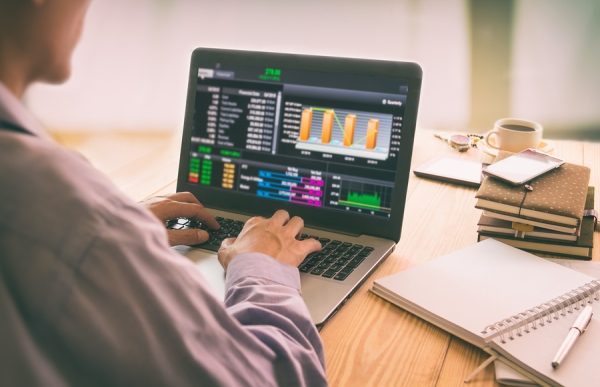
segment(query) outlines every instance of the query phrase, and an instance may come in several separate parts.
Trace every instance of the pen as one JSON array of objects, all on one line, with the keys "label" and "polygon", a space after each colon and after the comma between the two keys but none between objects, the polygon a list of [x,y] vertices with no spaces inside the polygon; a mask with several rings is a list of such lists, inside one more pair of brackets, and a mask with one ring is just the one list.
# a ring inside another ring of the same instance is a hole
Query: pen
[{"label": "pen", "polygon": [[587,305],[579,315],[570,329],[566,337],[555,356],[552,362],[553,369],[557,369],[563,361],[577,340],[585,331],[592,318],[593,313],[593,309],[591,305]]}]

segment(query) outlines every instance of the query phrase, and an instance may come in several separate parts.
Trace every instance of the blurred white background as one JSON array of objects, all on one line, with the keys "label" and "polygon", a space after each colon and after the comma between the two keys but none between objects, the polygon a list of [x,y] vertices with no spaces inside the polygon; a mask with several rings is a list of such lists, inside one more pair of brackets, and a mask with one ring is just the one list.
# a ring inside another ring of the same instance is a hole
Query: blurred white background
[{"label": "blurred white background", "polygon": [[[27,93],[25,101],[47,127],[57,131],[174,131],[182,128],[189,61],[192,50],[199,46],[419,62],[425,71],[418,127],[459,131],[472,130],[482,132],[491,128],[496,117],[491,114],[478,125],[472,125],[472,99],[493,96],[493,87],[478,96],[472,96],[472,71],[471,2],[466,0],[303,0],[224,0],[217,2],[189,0],[96,0],[91,5],[82,39],[74,57],[74,71],[70,82],[60,86],[36,85]],[[509,115],[536,120],[549,128],[589,132],[600,127],[600,0],[514,0],[511,4],[513,39],[507,42],[511,51],[511,67],[506,75],[507,88],[510,92]]]}]

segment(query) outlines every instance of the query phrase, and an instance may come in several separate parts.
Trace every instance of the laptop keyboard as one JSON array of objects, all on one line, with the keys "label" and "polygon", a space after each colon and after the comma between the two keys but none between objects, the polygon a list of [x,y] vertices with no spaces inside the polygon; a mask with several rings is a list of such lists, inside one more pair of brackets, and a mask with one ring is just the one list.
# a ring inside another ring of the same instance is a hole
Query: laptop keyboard
[{"label": "laptop keyboard", "polygon": [[[375,249],[370,247],[312,235],[302,234],[298,239],[302,240],[311,238],[320,242],[323,248],[319,251],[310,253],[300,265],[299,270],[304,273],[342,281],[348,277],[371,253]],[[167,229],[176,230],[192,228],[206,230],[210,238],[204,243],[196,246],[212,251],[218,251],[223,240],[227,238],[238,236],[244,226],[244,222],[220,217],[215,218],[222,227],[218,230],[212,230],[203,224],[183,218],[167,221],[166,225]]]},{"label": "laptop keyboard", "polygon": [[211,230],[205,225],[199,222],[189,220],[185,218],[181,218],[168,221],[166,225],[167,229],[178,230],[192,228],[205,230],[209,235],[209,239],[204,243],[196,246],[212,251],[218,251],[223,240],[232,237],[237,237],[241,231],[244,225],[244,222],[220,217],[216,217],[217,222],[220,224],[221,228],[218,230]]}]

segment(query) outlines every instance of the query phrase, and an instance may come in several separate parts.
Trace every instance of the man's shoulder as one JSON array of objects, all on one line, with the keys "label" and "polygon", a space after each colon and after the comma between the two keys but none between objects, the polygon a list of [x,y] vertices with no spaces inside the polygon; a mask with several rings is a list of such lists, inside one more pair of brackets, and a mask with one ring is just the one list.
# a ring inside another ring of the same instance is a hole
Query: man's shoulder
[{"label": "man's shoulder", "polygon": [[25,134],[0,131],[0,208],[0,224],[6,229],[18,233],[42,234],[53,235],[55,240],[65,238],[67,233],[94,233],[115,210],[115,204],[130,205],[129,201],[98,171],[80,155],[49,141]]},{"label": "man's shoulder", "polygon": [[20,133],[0,131],[0,183],[3,189],[0,194],[3,199],[11,198],[21,201],[32,199],[47,199],[60,196],[72,199],[78,199],[77,188],[89,187],[90,182],[103,183],[101,179],[95,178],[95,174],[102,176],[81,156],[52,142],[41,139],[34,136]]}]

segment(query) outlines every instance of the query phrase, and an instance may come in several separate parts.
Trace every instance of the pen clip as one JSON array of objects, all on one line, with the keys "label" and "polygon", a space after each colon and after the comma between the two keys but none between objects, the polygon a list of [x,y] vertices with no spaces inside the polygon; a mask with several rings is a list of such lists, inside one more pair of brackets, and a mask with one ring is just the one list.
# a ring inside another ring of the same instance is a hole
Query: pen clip
[{"label": "pen clip", "polygon": [[581,335],[582,334],[587,330],[587,328],[589,325],[591,321],[593,316],[593,311],[590,315],[589,319],[587,319],[587,321],[585,325],[581,331]]},{"label": "pen clip", "polygon": [[575,321],[572,327],[573,328],[577,329],[580,333],[581,336],[584,333],[588,326],[591,321],[593,314],[593,310],[591,305],[587,305],[583,310]]}]

